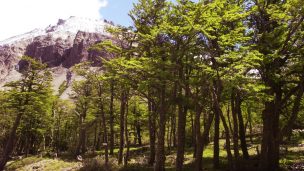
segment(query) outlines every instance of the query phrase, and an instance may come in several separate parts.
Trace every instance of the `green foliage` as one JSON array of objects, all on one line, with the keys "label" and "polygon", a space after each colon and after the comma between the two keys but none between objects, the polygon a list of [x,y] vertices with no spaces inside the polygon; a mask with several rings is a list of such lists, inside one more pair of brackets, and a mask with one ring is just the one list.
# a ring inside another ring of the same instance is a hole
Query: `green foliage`
[{"label": "green foliage", "polygon": [[6,85],[9,89],[6,93],[8,98],[4,103],[7,108],[13,112],[11,113],[17,113],[22,116],[22,121],[19,126],[18,133],[21,137],[23,141],[29,141],[30,136],[32,139],[30,140],[34,147],[30,149],[32,153],[37,152],[38,148],[41,143],[43,138],[47,133],[50,127],[51,109],[53,99],[52,90],[50,87],[51,77],[50,72],[46,69],[46,65],[45,65],[34,59],[26,56],[21,59],[26,62],[26,66],[22,73],[22,77],[19,81],[11,82]]},{"label": "green foliage", "polygon": [[[142,130],[142,135],[148,136],[151,120],[156,123],[155,127],[157,136],[167,140],[173,135],[164,132],[179,128],[176,122],[177,115],[183,112],[186,117],[201,111],[201,127],[206,126],[207,118],[220,110],[230,128],[224,130],[231,135],[235,133],[231,126],[231,107],[237,100],[246,128],[255,133],[261,133],[260,125],[267,126],[266,121],[277,121],[272,125],[278,126],[273,135],[277,136],[273,142],[280,142],[283,136],[282,129],[288,126],[294,127],[303,125],[303,97],[297,110],[294,108],[298,94],[303,90],[304,74],[304,13],[302,0],[274,1],[241,1],[221,0],[193,2],[189,0],[177,0],[175,3],[163,0],[139,0],[129,14],[133,22],[134,28],[120,26],[107,28],[113,38],[91,46],[88,51],[109,52],[114,59],[102,58],[102,69],[91,66],[91,62],[86,62],[75,65],[72,70],[81,78],[72,84],[71,102],[61,100],[54,97],[50,88],[51,75],[42,63],[29,57],[22,58],[26,63],[21,80],[7,84],[10,90],[0,93],[0,115],[5,117],[0,123],[4,133],[0,133],[0,143],[4,142],[16,114],[22,114],[22,121],[17,132],[23,142],[29,137],[34,137],[33,146],[40,146],[43,139],[47,139],[46,144],[57,150],[73,149],[80,138],[79,130],[83,129],[87,135],[87,146],[94,150],[101,147],[100,143],[107,140],[101,138],[108,125],[100,125],[104,114],[106,121],[114,119],[114,133],[122,127],[119,121],[120,106],[123,102],[128,107],[125,113],[128,117],[126,129],[135,135],[136,127]],[[194,119],[185,117],[185,125],[182,129],[186,130],[186,145],[193,145]],[[85,170],[101,170],[105,167],[100,160],[95,159],[91,161],[85,161]],[[203,156],[210,158],[213,153],[209,145]],[[59,96],[67,88],[64,81],[59,88]],[[111,97],[114,105],[113,112],[115,118],[111,118]],[[126,103],[122,99],[121,94],[127,94]],[[213,136],[213,124],[209,133]],[[303,135],[298,135],[297,140],[301,140]],[[237,92],[238,100],[232,94]],[[220,156],[226,156],[221,149]],[[269,104],[273,104],[273,108],[268,109]],[[284,165],[288,161],[281,160]],[[223,130],[223,124],[219,128]],[[70,131],[71,135],[65,133]]]},{"label": "green foliage", "polygon": [[62,95],[62,93],[66,90],[67,86],[67,82],[65,81],[63,81],[60,85],[58,91],[58,96]]}]

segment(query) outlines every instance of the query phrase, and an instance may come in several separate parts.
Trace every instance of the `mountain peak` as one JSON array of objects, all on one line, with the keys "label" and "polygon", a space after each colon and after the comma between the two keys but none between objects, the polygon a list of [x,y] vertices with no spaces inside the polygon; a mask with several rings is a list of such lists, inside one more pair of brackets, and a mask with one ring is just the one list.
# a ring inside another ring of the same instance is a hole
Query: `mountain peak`
[{"label": "mountain peak", "polygon": [[89,18],[72,16],[65,20],[61,19],[59,19],[56,25],[50,25],[44,29],[41,29],[37,28],[29,32],[0,41],[0,46],[3,45],[9,45],[19,41],[24,41],[31,40],[36,37],[39,36],[47,35],[51,34],[54,37],[58,37],[65,38],[69,36],[73,36],[72,37],[76,35],[78,31],[80,31],[92,33],[99,33],[105,35],[110,35],[106,32],[105,27],[114,25],[112,23],[107,21],[108,20],[94,19]]}]

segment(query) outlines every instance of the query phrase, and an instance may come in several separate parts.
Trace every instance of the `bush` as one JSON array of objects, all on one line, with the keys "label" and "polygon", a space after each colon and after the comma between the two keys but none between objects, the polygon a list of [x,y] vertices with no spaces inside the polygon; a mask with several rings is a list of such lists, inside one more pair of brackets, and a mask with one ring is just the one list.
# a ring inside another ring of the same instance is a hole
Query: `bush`
[{"label": "bush", "polygon": [[63,93],[67,88],[67,83],[68,82],[64,81],[60,84],[58,92],[58,94],[60,97]]},{"label": "bush", "polygon": [[89,159],[85,159],[83,163],[83,167],[79,170],[82,171],[111,171],[118,170],[116,166],[113,161],[110,160],[108,164],[105,164],[104,159],[105,158],[99,157],[95,157],[97,158]]}]

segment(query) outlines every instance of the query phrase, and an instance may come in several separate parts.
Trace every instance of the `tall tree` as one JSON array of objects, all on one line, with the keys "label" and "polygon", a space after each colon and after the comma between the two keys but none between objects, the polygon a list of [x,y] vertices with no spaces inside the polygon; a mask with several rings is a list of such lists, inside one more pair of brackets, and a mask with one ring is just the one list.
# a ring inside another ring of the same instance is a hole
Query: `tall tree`
[{"label": "tall tree", "polygon": [[38,61],[30,57],[24,56],[21,62],[19,62],[23,64],[23,69],[21,70],[22,76],[21,80],[13,82],[8,83],[6,86],[10,87],[8,94],[10,100],[6,102],[12,110],[16,112],[15,120],[10,132],[4,151],[1,157],[0,166],[0,170],[3,170],[8,160],[9,156],[13,151],[16,138],[16,132],[18,128],[23,117],[34,114],[40,113],[46,115],[50,112],[51,106],[51,98],[52,92],[50,88],[51,76],[47,69],[46,71],[46,66]]},{"label": "tall tree", "polygon": [[263,125],[262,145],[261,149],[260,168],[262,170],[279,170],[279,152],[281,127],[280,122],[283,110],[291,99],[300,88],[301,80],[301,72],[303,72],[303,63],[300,62],[303,55],[303,23],[304,17],[303,12],[303,8],[296,8],[304,5],[302,0],[280,1],[268,1],[253,1],[253,11],[250,20],[251,22],[250,29],[253,29],[252,35],[255,46],[253,48],[262,54],[262,60],[257,68],[263,83],[268,89],[265,93],[268,98],[264,101],[265,108],[262,113]]},{"label": "tall tree", "polygon": [[76,73],[83,77],[83,80],[77,81],[72,84],[73,93],[70,97],[75,100],[76,105],[75,112],[78,117],[78,141],[75,153],[77,154],[75,155],[84,154],[86,151],[86,140],[87,128],[91,126],[94,121],[91,116],[93,115],[92,110],[93,112],[93,96],[94,98],[93,89],[93,80],[91,79],[92,75],[88,63],[82,63],[75,66],[74,69]]}]

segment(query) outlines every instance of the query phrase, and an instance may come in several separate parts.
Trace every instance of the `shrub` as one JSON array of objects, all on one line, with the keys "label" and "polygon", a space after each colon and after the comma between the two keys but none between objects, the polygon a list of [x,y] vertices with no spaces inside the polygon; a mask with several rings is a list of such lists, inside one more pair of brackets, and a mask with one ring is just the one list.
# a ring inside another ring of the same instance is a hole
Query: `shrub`
[{"label": "shrub", "polygon": [[79,170],[82,171],[111,171],[118,170],[116,166],[113,161],[110,160],[107,165],[106,163],[105,165],[104,158],[100,157],[95,157],[97,158],[89,159],[85,159],[83,163],[83,167]]}]

